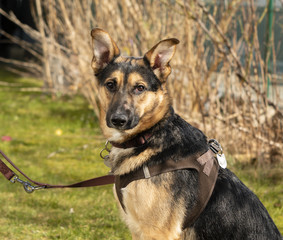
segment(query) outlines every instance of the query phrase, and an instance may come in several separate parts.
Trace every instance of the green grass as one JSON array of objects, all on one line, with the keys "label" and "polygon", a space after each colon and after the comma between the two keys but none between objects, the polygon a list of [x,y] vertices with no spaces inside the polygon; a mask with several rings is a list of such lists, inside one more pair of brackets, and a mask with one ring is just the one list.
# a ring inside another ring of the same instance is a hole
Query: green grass
[{"label": "green grass", "polygon": [[[41,87],[40,81],[27,78],[20,78],[0,69],[0,83],[5,82],[11,85],[7,87],[0,84],[0,136],[12,136],[12,141],[6,142],[0,141],[0,149],[6,153],[25,173],[35,180],[55,184],[61,183],[66,184],[106,174],[108,169],[100,158],[99,153],[105,143],[98,126],[98,121],[86,101],[81,97],[63,97],[53,100],[47,95],[41,93],[29,92],[21,93],[18,87]],[[38,239],[131,239],[128,231],[120,219],[112,192],[112,186],[80,189],[63,189],[41,190],[31,194],[26,194],[21,185],[9,183],[1,174],[0,179],[0,231],[1,239],[23,240]],[[250,166],[245,166],[235,163],[230,159],[232,170],[257,194],[264,204],[283,234],[283,184],[281,178],[277,178],[268,171],[257,170]],[[62,136],[55,135],[58,129],[62,130]]]},{"label": "green grass", "polygon": [[[61,183],[66,184],[107,174],[109,169],[103,165],[103,160],[98,156],[105,143],[98,126],[98,121],[86,101],[81,97],[62,97],[55,101],[45,94],[31,92],[27,93],[19,93],[19,87],[41,87],[38,80],[17,77],[0,70],[0,81],[14,84],[12,87],[0,86],[0,136],[11,136],[13,141],[7,142],[0,141],[0,149],[7,155],[29,176],[35,180],[55,184]],[[1,174],[0,179],[0,231],[1,239],[23,240],[40,239],[131,239],[128,231],[120,219],[113,195],[111,185],[103,187],[75,189],[61,189],[43,190],[30,194],[25,193],[21,185],[9,183]],[[62,136],[55,135],[57,128],[62,130]],[[20,85],[15,86],[14,82]]]}]

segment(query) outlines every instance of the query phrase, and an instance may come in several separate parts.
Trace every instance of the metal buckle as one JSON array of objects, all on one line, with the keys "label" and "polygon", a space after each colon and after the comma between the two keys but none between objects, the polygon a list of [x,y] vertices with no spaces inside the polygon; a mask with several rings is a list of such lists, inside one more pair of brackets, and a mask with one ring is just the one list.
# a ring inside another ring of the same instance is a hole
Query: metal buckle
[{"label": "metal buckle", "polygon": [[211,150],[216,154],[221,155],[222,155],[223,151],[223,150],[219,142],[215,139],[210,139],[208,142]]},{"label": "metal buckle", "polygon": [[10,180],[10,182],[14,183],[17,182],[23,185],[24,189],[27,193],[31,193],[35,191],[36,190],[43,189],[47,187],[45,186],[34,186],[29,182],[21,180],[17,175],[14,175]]},{"label": "metal buckle", "polygon": [[220,144],[217,140],[213,139],[209,140],[209,146],[211,150],[216,156],[216,158],[220,167],[224,169],[227,167],[227,162],[224,152],[223,154],[223,150]]}]

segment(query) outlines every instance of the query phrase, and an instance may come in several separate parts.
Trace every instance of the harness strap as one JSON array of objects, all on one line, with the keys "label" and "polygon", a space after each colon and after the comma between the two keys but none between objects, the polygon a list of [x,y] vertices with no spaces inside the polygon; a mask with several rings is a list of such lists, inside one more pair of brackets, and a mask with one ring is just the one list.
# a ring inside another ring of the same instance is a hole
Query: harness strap
[{"label": "harness strap", "polygon": [[141,179],[146,179],[160,174],[177,170],[186,169],[194,169],[198,171],[199,175],[198,181],[199,181],[199,189],[198,199],[192,211],[188,212],[184,221],[183,225],[183,229],[187,228],[193,224],[199,216],[206,206],[210,198],[214,188],[217,179],[219,166],[214,154],[210,149],[200,156],[198,155],[191,155],[187,157],[179,159],[177,162],[171,159],[167,160],[161,164],[150,166],[145,165],[137,170],[124,175],[115,177],[115,187],[117,195],[121,205],[126,213],[126,209],[123,202],[122,189],[126,187],[127,185],[133,181]]}]

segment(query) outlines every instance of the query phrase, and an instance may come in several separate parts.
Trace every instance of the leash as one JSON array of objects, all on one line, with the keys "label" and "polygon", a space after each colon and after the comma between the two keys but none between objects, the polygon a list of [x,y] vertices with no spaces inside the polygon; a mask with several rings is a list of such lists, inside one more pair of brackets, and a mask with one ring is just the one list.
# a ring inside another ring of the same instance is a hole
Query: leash
[{"label": "leash", "polygon": [[[29,181],[23,180],[12,170],[0,159],[0,171],[4,176],[8,180],[13,183],[17,182],[23,185],[24,189],[27,193],[31,193],[35,191],[40,189],[61,188],[73,188],[88,187],[92,187],[106,185],[115,183],[115,176],[111,174],[106,175],[90,179],[72,184],[66,185],[53,185],[45,183],[38,182],[31,179],[12,162],[0,149],[0,155],[2,155],[6,161],[10,164],[24,177]],[[137,137],[122,144],[110,143],[116,147],[123,148],[136,147],[145,144],[152,134],[148,133],[144,133],[146,134],[136,136]],[[108,140],[100,153],[101,158],[104,159],[106,166],[109,166],[108,162],[109,156],[102,153],[105,151],[108,153],[110,152],[108,145]]]},{"label": "leash", "polygon": [[42,189],[59,188],[70,188],[89,187],[100,186],[104,185],[113,184],[115,181],[115,176],[110,174],[99,177],[94,178],[68,185],[53,185],[39,182],[35,181],[30,178],[13,163],[0,149],[0,155],[2,155],[6,161],[10,164],[24,177],[29,181],[26,181],[23,180],[3,162],[1,158],[0,159],[0,171],[4,176],[6,179],[13,183],[17,182],[23,185],[24,189],[27,193],[31,193],[35,191],[36,190]]},{"label": "leash", "polygon": [[[29,181],[23,180],[12,170],[3,162],[0,157],[0,171],[4,176],[8,180],[13,183],[17,182],[23,185],[24,189],[27,193],[31,193],[35,191],[40,189],[61,188],[73,188],[88,187],[101,186],[115,183],[115,176],[111,174],[106,175],[86,180],[71,184],[65,185],[54,185],[35,181],[30,178],[13,163],[0,149],[0,155],[2,155],[6,161],[10,164],[24,177]],[[210,150],[215,153],[219,164],[222,168],[226,168],[227,164],[224,153],[223,152],[221,146],[214,138],[209,141]],[[103,156],[104,151],[110,152],[110,149],[108,147],[108,142],[106,142],[104,149],[103,148],[100,154],[107,164],[108,156],[109,155]],[[151,135],[150,134],[145,137],[142,136],[142,140],[135,141],[134,145],[140,142],[144,144],[148,139]],[[146,173],[144,175],[146,178]],[[126,146],[122,146],[123,148]]]}]

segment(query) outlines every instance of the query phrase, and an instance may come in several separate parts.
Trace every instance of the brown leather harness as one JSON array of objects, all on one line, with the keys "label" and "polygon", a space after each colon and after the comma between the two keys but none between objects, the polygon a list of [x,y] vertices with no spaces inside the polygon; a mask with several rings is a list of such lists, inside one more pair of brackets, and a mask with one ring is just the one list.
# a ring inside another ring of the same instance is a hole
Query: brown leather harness
[{"label": "brown leather harness", "polygon": [[[187,215],[182,227],[184,229],[192,225],[204,209],[208,202],[213,191],[218,174],[219,164],[214,155],[220,151],[221,147],[215,139],[216,145],[209,144],[209,150],[201,155],[191,155],[187,157],[179,159],[176,161],[169,159],[161,164],[149,166],[145,164],[140,168],[128,174],[122,175],[121,176],[107,175],[91,179],[68,185],[54,185],[38,182],[31,179],[25,174],[0,150],[0,154],[22,175],[29,181],[24,181],[19,178],[17,174],[13,171],[0,159],[0,171],[4,176],[5,178],[14,183],[18,182],[23,185],[26,192],[31,193],[35,190],[53,188],[69,188],[90,187],[111,184],[115,183],[115,186],[118,197],[122,207],[126,211],[123,201],[122,189],[124,188],[133,181],[144,179],[148,179],[163,173],[184,169],[194,169],[198,171],[199,195],[197,202],[192,211]],[[140,140],[135,139],[133,145],[141,144],[145,144],[150,136],[152,135],[140,136]],[[130,142],[125,145],[120,147],[125,148],[131,146]],[[31,183],[35,184],[34,187]]]},{"label": "brown leather harness", "polygon": [[115,186],[117,195],[121,205],[126,213],[126,209],[124,205],[123,200],[122,189],[124,188],[133,181],[144,179],[148,179],[157,175],[178,170],[190,169],[194,169],[198,171],[198,187],[199,185],[198,194],[198,198],[197,202],[192,211],[187,215],[183,224],[183,229],[187,228],[192,225],[199,216],[206,206],[209,200],[214,188],[217,179],[219,166],[214,154],[210,148],[209,150],[200,156],[193,155],[183,158],[179,159],[176,161],[169,159],[161,164],[157,165],[149,166],[145,165],[137,170],[121,176],[116,176],[115,181]]}]

